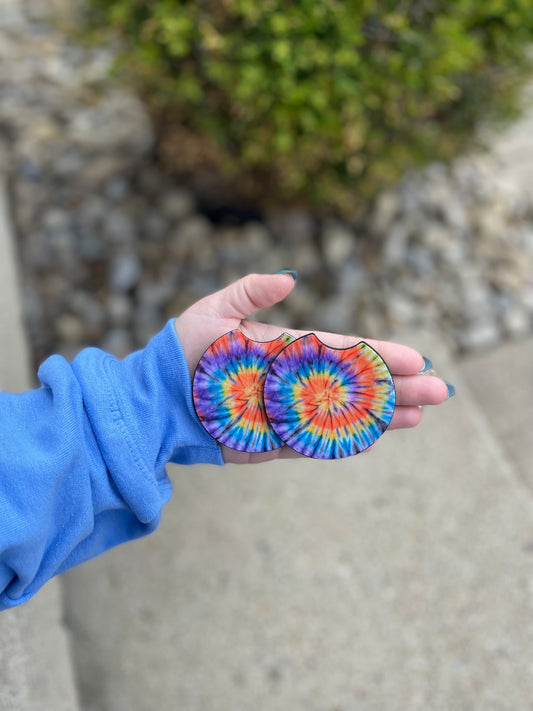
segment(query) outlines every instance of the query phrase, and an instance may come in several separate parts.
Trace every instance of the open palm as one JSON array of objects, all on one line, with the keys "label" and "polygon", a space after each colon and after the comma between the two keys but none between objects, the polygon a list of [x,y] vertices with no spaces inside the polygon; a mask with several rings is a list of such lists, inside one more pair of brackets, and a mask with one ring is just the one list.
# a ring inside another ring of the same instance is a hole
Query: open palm
[{"label": "open palm", "polygon": [[[186,358],[192,378],[197,362],[212,342],[229,331],[239,329],[250,339],[258,341],[271,341],[285,331],[296,338],[303,335],[308,331],[296,331],[254,321],[249,318],[255,311],[268,307],[282,300],[290,293],[295,283],[291,275],[285,273],[270,275],[251,274],[221,290],[198,301],[175,320],[175,328]],[[418,375],[424,364],[422,356],[412,348],[391,342],[364,339],[387,363],[393,377],[396,391],[396,406],[389,428],[393,429],[415,427],[422,417],[421,405],[439,404],[448,398],[448,389],[444,381],[434,376]],[[257,454],[242,452],[222,447],[225,462],[244,463],[260,462],[281,457],[295,457],[300,456],[287,446],[269,452]],[[334,348],[348,348],[363,340],[359,337],[314,331],[322,342]]]}]

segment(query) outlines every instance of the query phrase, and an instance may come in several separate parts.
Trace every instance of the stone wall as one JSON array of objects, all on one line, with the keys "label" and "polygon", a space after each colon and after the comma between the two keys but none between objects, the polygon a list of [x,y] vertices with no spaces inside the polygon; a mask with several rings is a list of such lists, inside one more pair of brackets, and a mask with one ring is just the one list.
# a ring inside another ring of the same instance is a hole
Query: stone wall
[{"label": "stone wall", "polygon": [[[365,337],[388,337],[405,328],[436,329],[456,351],[474,351],[531,333],[533,318],[533,208],[530,185],[521,168],[533,152],[531,120],[508,149],[497,150],[503,139],[494,127],[487,141],[494,151],[459,158],[452,166],[435,165],[406,177],[397,188],[381,195],[365,215],[351,220],[318,220],[302,209],[263,214],[198,204],[198,196],[161,173],[154,157],[155,137],[142,104],[134,94],[110,79],[109,72],[114,56],[112,47],[81,47],[65,29],[65,9],[59,0],[52,6],[32,0],[11,1],[0,20],[4,38],[0,47],[0,145],[9,182],[23,278],[24,311],[35,365],[55,350],[70,356],[86,344],[96,344],[120,356],[140,346],[168,320],[198,298],[251,271],[274,272],[286,267],[299,271],[299,288],[286,301],[264,317],[287,326],[357,333]],[[57,13],[50,22],[51,6]]]}]

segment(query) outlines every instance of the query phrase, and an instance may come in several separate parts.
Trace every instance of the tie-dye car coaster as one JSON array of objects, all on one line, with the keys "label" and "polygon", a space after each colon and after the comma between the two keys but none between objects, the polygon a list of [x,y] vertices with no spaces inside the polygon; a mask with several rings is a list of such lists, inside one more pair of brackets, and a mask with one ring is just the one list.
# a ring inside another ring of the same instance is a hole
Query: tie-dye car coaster
[{"label": "tie-dye car coaster", "polygon": [[257,342],[247,338],[240,330],[234,330],[217,339],[204,353],[197,366],[193,381],[193,401],[198,416],[204,427],[219,443],[236,450],[253,453],[270,451],[283,446],[283,442],[276,434],[268,422],[263,401],[264,381],[272,361],[283,348],[294,339],[286,332],[271,342]]},{"label": "tie-dye car coaster", "polygon": [[290,342],[273,360],[265,381],[264,402],[270,423],[279,438],[299,453],[313,458],[334,459],[354,455],[368,448],[382,435],[389,425],[395,406],[395,391],[392,376],[386,364],[376,351],[363,341],[347,349],[333,349],[324,344],[312,333]]}]

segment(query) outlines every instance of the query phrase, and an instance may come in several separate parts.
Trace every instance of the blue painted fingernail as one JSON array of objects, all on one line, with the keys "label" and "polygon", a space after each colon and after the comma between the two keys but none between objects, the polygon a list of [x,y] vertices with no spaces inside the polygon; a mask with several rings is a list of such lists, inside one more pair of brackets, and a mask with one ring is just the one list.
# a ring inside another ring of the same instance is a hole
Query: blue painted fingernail
[{"label": "blue painted fingernail", "polygon": [[276,274],[289,274],[294,280],[296,283],[297,277],[298,275],[296,271],[287,269],[286,269],[276,272]]},{"label": "blue painted fingernail", "polygon": [[424,363],[423,368],[418,372],[420,373],[424,373],[429,371],[432,367],[432,363],[430,359],[422,355]]},{"label": "blue painted fingernail", "polygon": [[450,383],[446,381],[444,381],[446,385],[448,390],[448,394],[446,399],[449,399],[454,396],[455,392],[455,387]]}]

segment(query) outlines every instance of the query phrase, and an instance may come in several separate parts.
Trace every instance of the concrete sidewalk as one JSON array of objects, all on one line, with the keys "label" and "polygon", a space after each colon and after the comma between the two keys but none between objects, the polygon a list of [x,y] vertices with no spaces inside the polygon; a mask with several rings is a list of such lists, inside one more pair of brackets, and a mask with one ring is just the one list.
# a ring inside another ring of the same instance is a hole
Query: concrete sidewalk
[{"label": "concrete sidewalk", "polygon": [[[457,396],[437,409],[426,408],[423,423],[417,431],[387,433],[371,454],[333,463],[294,461],[251,468],[172,468],[175,493],[159,531],[149,539],[122,548],[65,575],[67,612],[85,707],[97,711],[144,711],[159,708],[187,711],[479,711],[525,711],[533,706],[533,508],[530,493],[499,441],[493,418],[478,405],[469,388],[465,370],[452,362],[436,337],[411,338],[457,388]],[[530,437],[525,421],[520,436]]]}]

